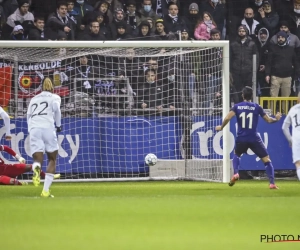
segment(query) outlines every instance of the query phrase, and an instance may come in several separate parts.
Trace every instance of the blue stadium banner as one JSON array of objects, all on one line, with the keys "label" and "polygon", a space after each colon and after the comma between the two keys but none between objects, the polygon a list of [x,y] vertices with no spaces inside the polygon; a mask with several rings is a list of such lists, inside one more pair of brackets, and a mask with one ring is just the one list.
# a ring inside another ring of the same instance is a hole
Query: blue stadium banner
[{"label": "blue stadium banner", "polygon": [[[180,148],[182,140],[183,128],[179,117],[162,117],[156,118],[134,117],[107,117],[103,118],[63,118],[63,132],[58,134],[58,140],[60,145],[57,172],[90,173],[124,172],[141,173],[149,171],[144,162],[144,158],[149,152],[157,155],[159,159],[182,159]],[[215,131],[214,127],[222,122],[219,117],[194,117],[191,133],[192,154],[194,158],[203,159],[222,159],[223,152],[222,141],[222,132]],[[258,130],[268,150],[276,170],[289,169],[295,169],[292,161],[291,150],[281,130],[283,118],[281,122],[268,124],[261,119]],[[4,129],[2,120],[0,124],[0,133],[1,143],[10,146],[30,163],[32,162],[30,151],[26,119],[11,119],[12,142],[4,141]],[[248,154],[241,158],[241,170],[264,170],[264,166],[252,152],[248,150]],[[234,145],[234,139],[236,132],[236,121],[232,120],[230,127],[231,132],[230,141],[225,144],[233,153]],[[9,162],[14,162],[13,158],[2,152],[0,157]]]}]

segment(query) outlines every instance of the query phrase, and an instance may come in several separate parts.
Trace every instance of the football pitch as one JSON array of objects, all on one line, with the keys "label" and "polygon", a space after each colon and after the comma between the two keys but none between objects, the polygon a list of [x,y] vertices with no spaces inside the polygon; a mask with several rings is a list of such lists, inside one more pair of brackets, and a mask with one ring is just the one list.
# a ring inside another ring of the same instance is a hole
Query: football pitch
[{"label": "football pitch", "polygon": [[269,190],[267,181],[240,181],[233,187],[220,183],[186,182],[140,182],[106,183],[79,183],[73,184],[53,183],[52,192],[55,198],[39,198],[42,187],[24,186],[0,186],[0,241],[1,249],[44,250],[78,250],[92,249],[115,250],[183,250],[210,249],[214,250],[237,249],[300,249],[300,242],[281,242],[269,243],[261,242],[261,235],[293,235],[297,241],[300,234],[300,183],[295,181],[278,181],[279,190]]}]

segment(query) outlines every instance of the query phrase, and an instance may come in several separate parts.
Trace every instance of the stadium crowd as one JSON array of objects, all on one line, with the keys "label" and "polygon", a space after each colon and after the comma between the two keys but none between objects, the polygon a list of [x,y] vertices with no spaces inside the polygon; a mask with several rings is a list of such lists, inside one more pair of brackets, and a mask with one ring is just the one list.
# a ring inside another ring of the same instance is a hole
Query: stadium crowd
[{"label": "stadium crowd", "polygon": [[[70,0],[64,1],[42,0],[2,0],[0,4],[1,26],[1,40],[91,40],[95,41],[148,40],[230,40],[230,70],[231,102],[236,103],[242,99],[240,93],[244,86],[252,85],[253,67],[253,54],[257,57],[256,72],[258,95],[276,97],[280,95],[286,97],[299,94],[300,86],[299,50],[300,46],[300,0],[99,0]],[[167,107],[171,109],[176,108],[174,101],[170,96],[180,96],[180,93],[174,94],[174,82],[180,82],[170,72],[175,68],[180,67],[175,63],[165,63],[163,67],[170,65],[168,69],[160,69],[162,64],[160,59],[146,58],[143,62],[132,64],[134,59],[127,56],[124,60],[127,70],[126,76],[134,74],[128,77],[142,77],[145,84],[142,93],[136,99],[142,99],[139,108],[154,107],[161,108],[165,103],[152,103],[151,94],[155,94],[158,100],[168,99]],[[200,74],[196,74],[195,69],[187,67],[188,72],[185,76],[189,86],[187,95],[193,99],[193,89],[201,89],[206,97],[203,101],[207,107],[212,99],[218,99],[221,95],[220,85],[222,54],[219,48],[215,48],[208,57],[204,54],[197,65]],[[99,68],[94,61],[87,58],[79,58],[79,64],[74,69],[73,75],[86,73],[94,76]],[[159,99],[160,93],[150,84],[159,79],[167,79]],[[88,81],[81,81],[79,86],[83,92],[89,93],[88,89],[93,88]],[[119,69],[117,76],[123,76]],[[183,59],[189,62],[190,58]],[[124,86],[118,89],[123,90]]]}]

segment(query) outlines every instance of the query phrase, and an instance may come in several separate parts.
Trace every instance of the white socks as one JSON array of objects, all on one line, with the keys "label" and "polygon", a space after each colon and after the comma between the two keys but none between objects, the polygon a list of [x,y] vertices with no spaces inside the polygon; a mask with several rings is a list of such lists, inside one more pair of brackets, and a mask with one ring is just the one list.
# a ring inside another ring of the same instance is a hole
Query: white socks
[{"label": "white socks", "polygon": [[297,168],[296,170],[297,172],[298,179],[300,182],[300,168]]},{"label": "white socks", "polygon": [[38,162],[34,162],[32,165],[32,171],[35,170],[36,167],[39,167],[41,170],[41,164]]},{"label": "white socks", "polygon": [[46,173],[45,178],[44,186],[43,190],[46,192],[49,192],[49,189],[52,183],[54,178],[54,174],[48,173]]}]

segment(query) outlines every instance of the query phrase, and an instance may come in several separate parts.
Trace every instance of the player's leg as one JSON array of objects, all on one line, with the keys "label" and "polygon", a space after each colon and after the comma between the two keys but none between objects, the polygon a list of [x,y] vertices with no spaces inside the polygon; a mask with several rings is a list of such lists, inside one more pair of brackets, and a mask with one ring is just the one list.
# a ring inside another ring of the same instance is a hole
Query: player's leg
[{"label": "player's leg", "polygon": [[27,182],[19,181],[15,178],[14,178],[7,176],[4,175],[0,176],[0,185],[28,185],[28,183]]},{"label": "player's leg", "polygon": [[34,163],[32,165],[33,176],[32,178],[34,186],[38,186],[40,183],[40,175],[41,169],[43,162],[43,154],[45,151],[45,145],[43,139],[42,141],[43,134],[47,132],[41,129],[35,128],[30,131],[30,148]]},{"label": "player's leg", "polygon": [[50,190],[49,190],[52,184],[54,178],[56,167],[56,160],[58,152],[58,150],[57,150],[51,153],[47,152],[48,160],[48,166],[46,172],[44,185],[42,193],[42,196],[49,197],[49,196],[54,197],[50,195]]},{"label": "player's leg", "polygon": [[233,164],[233,169],[234,173],[228,185],[232,187],[239,178],[239,175],[240,159],[243,153],[246,153],[248,149],[248,143],[244,142],[236,142],[232,164]]},{"label": "player's leg", "polygon": [[270,189],[278,189],[278,188],[275,184],[274,172],[274,168],[266,148],[262,141],[260,137],[255,141],[256,142],[251,143],[250,148],[263,162],[264,163],[266,172],[269,179],[269,180],[270,186],[269,184]]},{"label": "player's leg", "polygon": [[46,171],[44,186],[41,196],[44,197],[55,197],[50,194],[50,190],[49,189],[52,184],[54,177],[56,169],[56,160],[59,148],[57,138],[55,131],[49,131],[49,133],[44,134],[43,139],[45,143],[45,150],[47,154],[48,160],[48,165]]},{"label": "player's leg", "polygon": [[293,163],[295,164],[298,180],[300,180],[300,142],[296,140],[293,140],[292,145],[292,149]]}]

